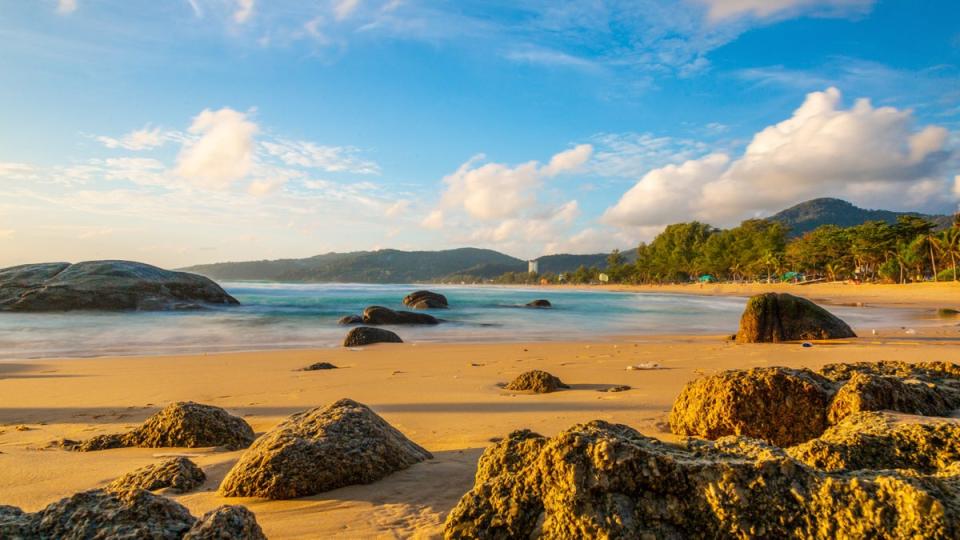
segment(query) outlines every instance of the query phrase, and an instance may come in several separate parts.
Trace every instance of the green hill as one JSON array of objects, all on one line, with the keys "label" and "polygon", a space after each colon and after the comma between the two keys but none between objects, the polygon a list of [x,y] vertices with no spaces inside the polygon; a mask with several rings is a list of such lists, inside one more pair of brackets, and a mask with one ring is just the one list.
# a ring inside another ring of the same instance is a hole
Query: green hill
[{"label": "green hill", "polygon": [[936,223],[939,228],[947,228],[950,224],[953,217],[944,215],[928,215],[912,212],[897,212],[885,210],[874,210],[860,208],[844,200],[832,198],[819,198],[803,202],[767,218],[773,221],[777,221],[789,227],[791,236],[799,236],[822,225],[835,225],[843,227],[849,227],[859,225],[868,221],[881,221],[894,224],[900,215],[913,215],[925,218]]}]

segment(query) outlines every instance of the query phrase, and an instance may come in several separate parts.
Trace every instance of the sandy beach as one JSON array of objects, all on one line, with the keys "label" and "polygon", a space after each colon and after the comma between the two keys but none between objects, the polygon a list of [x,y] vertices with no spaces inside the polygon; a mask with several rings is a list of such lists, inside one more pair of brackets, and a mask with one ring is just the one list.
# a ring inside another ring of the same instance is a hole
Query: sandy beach
[{"label": "sandy beach", "polygon": [[[913,334],[896,327],[873,332],[859,328],[860,338],[818,343],[808,349],[795,344],[737,345],[720,336],[647,336],[598,342],[481,344],[384,344],[358,349],[291,350],[224,354],[15,361],[0,364],[0,502],[33,511],[75,492],[103,486],[116,477],[168,455],[189,455],[209,476],[200,491],[174,497],[197,515],[224,503],[242,503],[253,511],[269,538],[428,538],[440,536],[445,515],[472,485],[478,456],[491,440],[523,427],[549,436],[578,422],[600,419],[627,424],[648,435],[672,441],[665,421],[673,400],[686,382],[700,375],[733,368],[764,366],[818,367],[831,362],[957,360],[960,356],[960,319],[919,319]],[[47,446],[60,438],[78,439],[128,430],[170,401],[189,400],[219,406],[244,417],[259,435],[290,414],[346,397],[365,403],[413,440],[431,451],[436,457],[370,485],[354,486],[296,500],[223,499],[215,494],[217,485],[241,453],[201,449],[123,449],[78,454]],[[851,289],[828,285],[807,287],[811,297],[835,303],[864,302],[869,305],[930,308],[960,303],[950,284],[913,287],[859,286]],[[498,387],[526,369],[546,369],[571,385],[572,389],[544,395],[514,394]],[[676,292],[749,295],[752,289],[712,286],[698,290],[676,287]],[[298,369],[318,361],[332,362],[341,369],[309,372]],[[626,370],[628,364],[657,363],[662,369]],[[631,391],[612,393],[602,391],[613,385],[630,385]]]}]

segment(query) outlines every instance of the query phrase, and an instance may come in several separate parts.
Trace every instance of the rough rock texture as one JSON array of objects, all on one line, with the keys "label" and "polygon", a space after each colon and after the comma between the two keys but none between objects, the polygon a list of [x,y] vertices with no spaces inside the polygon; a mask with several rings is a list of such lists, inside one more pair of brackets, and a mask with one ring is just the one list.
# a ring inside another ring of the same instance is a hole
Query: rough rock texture
[{"label": "rough rock texture", "polygon": [[253,513],[243,506],[229,505],[224,505],[204,514],[188,532],[182,540],[267,540]]},{"label": "rough rock texture", "polygon": [[818,436],[827,426],[826,410],[830,399],[830,380],[809,370],[772,367],[728,371],[689,382],[674,402],[669,421],[673,433],[680,435],[692,435],[713,439],[728,435],[740,435],[761,439],[780,446],[796,444]]},{"label": "rough rock texture", "polygon": [[784,293],[766,293],[751,297],[741,318],[739,330],[736,336],[736,341],[742,343],[777,342],[805,340],[831,339],[857,337],[851,328],[844,322],[816,304],[803,298]]},{"label": "rough rock texture", "polygon": [[39,512],[28,514],[16,508],[0,506],[0,538],[14,540],[139,540],[143,539],[158,540],[265,540],[264,536],[252,513],[240,506],[224,506],[206,514],[198,521],[179,503],[143,490],[136,489],[123,491],[94,490],[79,493],[51,504]]},{"label": "rough rock texture", "polygon": [[859,362],[828,364],[819,371],[826,377],[835,381],[845,381],[849,379],[856,373],[896,377],[904,379],[916,379],[947,386],[960,390],[960,364],[937,361],[910,363],[899,361],[881,361],[877,362]]},{"label": "rough rock texture", "polygon": [[323,370],[338,369],[337,365],[327,362],[318,362],[301,369],[304,371],[310,371]]},{"label": "rough rock texture", "polygon": [[553,306],[548,300],[544,299],[538,299],[525,304],[525,307],[536,308],[549,308]]},{"label": "rough rock texture", "polygon": [[365,324],[380,325],[435,325],[439,323],[439,320],[428,314],[405,311],[396,311],[380,306],[370,306],[365,309],[362,315],[362,322]]},{"label": "rough rock texture", "polygon": [[363,324],[363,317],[358,315],[349,315],[342,317],[338,320],[338,324],[345,326],[357,324]]},{"label": "rough rock texture", "polygon": [[889,471],[830,473],[810,469],[781,453],[756,450],[757,457],[731,456],[723,451],[711,451],[709,442],[695,452],[673,447],[644,436],[626,426],[597,421],[575,426],[549,440],[524,430],[487,449],[480,460],[475,485],[449,514],[445,524],[445,538],[731,538],[957,538],[960,533],[960,467],[933,476]]},{"label": "rough rock texture", "polygon": [[426,290],[421,290],[408,294],[403,300],[403,304],[414,309],[440,309],[449,307],[447,299],[444,295]]},{"label": "rough rock texture", "polygon": [[357,327],[350,330],[344,339],[343,346],[346,347],[363,346],[378,343],[403,343],[402,339],[395,333],[384,329],[368,327]]},{"label": "rough rock texture", "polygon": [[827,412],[828,421],[833,425],[852,413],[863,411],[893,410],[913,414],[936,416],[946,416],[956,407],[956,402],[937,389],[934,384],[916,380],[905,380],[891,376],[880,376],[861,373],[855,373],[835,394]]},{"label": "rough rock texture", "polygon": [[504,388],[513,391],[524,391],[536,393],[547,393],[556,391],[559,389],[565,389],[570,388],[569,385],[565,384],[557,377],[547,372],[540,370],[532,370],[523,373],[517,377]]},{"label": "rough rock texture", "polygon": [[431,454],[408,439],[366,406],[348,399],[343,399],[325,408],[318,408],[295,414],[256,441],[240,458],[221,483],[220,493],[225,496],[251,496],[275,499],[287,499],[311,495],[354,484],[367,484],[426,459],[433,458]]},{"label": "rough rock texture", "polygon": [[194,490],[206,481],[206,476],[202,469],[186,457],[176,457],[157,464],[152,464],[138,469],[111,482],[106,489],[110,491],[120,491],[134,489],[142,489],[150,491],[168,488],[173,492],[184,493]]},{"label": "rough rock texture", "polygon": [[75,264],[63,263],[48,263],[24,265],[0,270],[0,310],[30,312],[47,311],[94,310],[161,310],[196,309],[211,305],[231,305],[239,303],[210,279],[194,274],[164,270],[147,264],[127,261],[90,261]]},{"label": "rough rock texture", "polygon": [[927,473],[947,469],[953,462],[960,462],[960,421],[943,419],[913,418],[901,423],[892,415],[875,412],[862,412],[845,417],[839,424],[829,428],[818,438],[787,449],[790,455],[812,467],[828,471],[837,471],[867,469],[912,469]]},{"label": "rough rock texture", "polygon": [[98,436],[74,446],[74,450],[87,451],[126,447],[162,448],[167,447],[224,447],[231,450],[245,448],[251,444],[255,437],[253,430],[245,420],[230,414],[218,407],[190,402],[177,402],[169,405],[146,420],[141,426],[126,434],[112,434]]}]

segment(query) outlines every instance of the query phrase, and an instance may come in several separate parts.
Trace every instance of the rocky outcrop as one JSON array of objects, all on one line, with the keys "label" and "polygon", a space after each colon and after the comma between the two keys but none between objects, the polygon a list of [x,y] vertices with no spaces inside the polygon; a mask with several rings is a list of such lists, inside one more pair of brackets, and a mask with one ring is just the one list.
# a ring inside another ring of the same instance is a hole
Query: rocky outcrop
[{"label": "rocky outcrop", "polygon": [[736,341],[742,343],[779,342],[805,340],[818,340],[857,337],[852,329],[844,322],[821,307],[806,299],[784,293],[765,293],[750,298],[742,315]]},{"label": "rocky outcrop", "polygon": [[447,299],[444,295],[426,290],[421,290],[408,294],[403,300],[403,304],[414,309],[440,309],[449,307]]},{"label": "rocky outcrop", "polygon": [[126,434],[112,434],[98,436],[84,442],[66,446],[79,451],[89,451],[125,447],[162,448],[167,447],[223,447],[230,450],[245,448],[251,444],[255,436],[251,427],[241,418],[231,415],[221,408],[192,402],[177,402],[169,405],[146,420],[141,426]]},{"label": "rocky outcrop", "polygon": [[714,439],[729,435],[739,435],[762,439],[780,446],[787,446],[806,441],[819,435],[827,426],[826,410],[830,400],[831,387],[828,379],[809,370],[773,367],[728,371],[689,382],[674,402],[669,421],[672,432],[681,435],[691,435]]},{"label": "rocky outcrop", "polygon": [[872,412],[861,412],[846,417],[839,423],[829,428],[818,438],[787,449],[787,453],[808,466],[827,471],[842,471],[868,469],[911,469],[926,473],[931,473],[946,469],[956,462],[960,462],[960,421],[953,419],[908,418],[903,420],[886,413]]},{"label": "rocky outcrop", "polygon": [[829,425],[837,423],[852,414],[864,411],[890,410],[911,414],[943,416],[960,407],[960,366],[942,362],[927,362],[912,364],[901,362],[828,364],[818,372],[777,367],[726,371],[689,382],[675,401],[670,416],[671,431],[679,435],[690,435],[714,439],[730,435],[740,435],[757,438],[782,446],[798,444],[819,436]]},{"label": "rocky outcrop", "polygon": [[200,486],[206,480],[206,476],[202,469],[186,457],[176,457],[157,464],[152,464],[138,469],[111,482],[106,489],[110,491],[120,491],[134,489],[143,489],[149,491],[164,489],[169,489],[174,492],[185,493],[193,490]]},{"label": "rocky outcrop", "polygon": [[505,386],[506,390],[539,393],[548,393],[556,391],[560,389],[568,389],[570,386],[562,382],[559,378],[547,372],[540,370],[532,370],[523,373]]},{"label": "rocky outcrop", "polygon": [[532,308],[549,308],[553,306],[548,300],[544,299],[538,299],[525,304],[525,307]]},{"label": "rocky outcrop", "polygon": [[343,344],[344,347],[352,347],[361,346],[379,343],[403,343],[402,339],[395,333],[384,329],[369,327],[357,327],[350,330],[345,337]]},{"label": "rocky outcrop", "polygon": [[733,538],[956,538],[960,533],[960,468],[929,475],[886,470],[851,473],[825,473],[805,466],[781,452],[752,447],[755,458],[712,449],[712,443],[703,444],[695,451],[669,445],[645,436],[626,426],[596,421],[575,426],[550,439],[523,430],[487,449],[480,460],[475,485],[446,517],[445,538]]},{"label": "rocky outcrop", "polygon": [[364,324],[379,325],[435,325],[439,323],[439,320],[428,314],[405,311],[396,311],[380,306],[370,306],[365,309],[362,315],[362,321]]},{"label": "rocky outcrop", "polygon": [[224,505],[204,514],[187,533],[182,540],[267,540],[253,513],[243,506],[231,505]]},{"label": "rocky outcrop", "polygon": [[208,513],[198,521],[185,507],[174,501],[143,490],[135,489],[123,491],[94,490],[80,493],[53,503],[37,513],[24,513],[17,508],[0,506],[0,538],[13,540],[54,539],[75,540],[140,539],[163,540],[265,540],[264,536],[252,513],[245,508],[237,506],[225,506]]},{"label": "rocky outcrop", "polygon": [[426,459],[432,458],[431,454],[408,439],[366,406],[348,399],[343,399],[325,408],[318,408],[295,414],[256,441],[240,458],[224,479],[219,490],[221,495],[262,497],[272,499],[286,499],[307,496],[354,484],[368,484]]},{"label": "rocky outcrop", "polygon": [[200,275],[166,270],[142,263],[126,261],[90,261],[75,264],[63,263],[48,263],[24,265],[0,270],[0,311],[39,312],[82,310],[138,310],[142,311],[196,309],[216,305],[235,305],[239,302],[211,280]]},{"label": "rocky outcrop", "polygon": [[363,317],[358,315],[348,315],[341,317],[338,321],[339,325],[347,326],[357,324],[363,324]]}]

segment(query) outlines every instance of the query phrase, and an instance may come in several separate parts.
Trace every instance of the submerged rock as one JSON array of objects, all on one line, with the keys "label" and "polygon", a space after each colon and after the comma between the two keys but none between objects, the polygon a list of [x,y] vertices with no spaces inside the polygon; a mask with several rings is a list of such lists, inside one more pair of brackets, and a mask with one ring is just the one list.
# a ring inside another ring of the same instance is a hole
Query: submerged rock
[{"label": "submerged rock", "polygon": [[224,479],[219,490],[222,496],[248,496],[275,499],[286,499],[307,496],[354,484],[368,484],[424,460],[432,458],[431,454],[411,441],[366,406],[348,399],[343,399],[325,408],[317,408],[294,415],[258,439],[240,458]]},{"label": "submerged rock", "polygon": [[125,447],[161,448],[168,447],[224,447],[230,450],[245,448],[251,444],[255,437],[253,430],[246,421],[241,418],[231,415],[222,408],[190,402],[177,402],[169,405],[147,419],[141,426],[125,434],[112,434],[98,436],[74,446],[74,450],[89,451]]},{"label": "submerged rock", "polygon": [[839,423],[829,428],[818,438],[787,449],[788,454],[809,466],[828,471],[839,471],[869,469],[911,469],[926,473],[931,473],[946,469],[955,462],[960,462],[960,421],[944,419],[914,418],[901,422],[891,415],[877,412],[861,412],[846,417]]},{"label": "submerged rock", "polygon": [[818,436],[827,426],[826,410],[830,399],[830,380],[809,370],[772,367],[727,371],[688,382],[674,402],[669,421],[672,432],[679,435],[691,435],[714,439],[729,435],[739,435],[761,439],[780,446],[796,444]]},{"label": "submerged rock", "polygon": [[750,298],[742,315],[736,341],[742,343],[779,342],[790,341],[834,339],[856,337],[852,329],[844,322],[821,307],[806,299],[784,293],[764,293]]},{"label": "submerged rock", "polygon": [[186,457],[176,457],[157,464],[152,464],[138,469],[111,482],[106,489],[110,491],[118,491],[134,489],[141,489],[152,491],[168,488],[173,491],[180,493],[185,493],[193,490],[200,486],[206,480],[206,476],[202,469]]},{"label": "submerged rock", "polygon": [[75,264],[63,263],[48,263],[24,265],[0,270],[0,310],[32,312],[84,310],[137,310],[141,311],[195,309],[210,305],[234,305],[239,303],[213,281],[200,275],[166,270],[142,263],[127,261],[89,261]]},{"label": "submerged rock", "polygon": [[425,290],[421,290],[408,294],[403,300],[403,304],[414,309],[437,309],[448,308],[448,303],[447,299],[444,295],[430,291]]},{"label": "submerged rock", "polygon": [[253,513],[243,506],[231,505],[224,505],[204,514],[187,533],[182,540],[267,540]]},{"label": "submerged rock", "polygon": [[536,308],[549,308],[553,306],[548,300],[544,299],[538,299],[525,304],[525,307]]},{"label": "submerged rock", "polygon": [[358,315],[348,315],[342,317],[338,320],[338,324],[345,326],[357,324],[363,324],[363,317]]},{"label": "submerged rock", "polygon": [[395,333],[384,329],[368,327],[357,327],[350,330],[345,337],[343,344],[344,347],[352,347],[361,346],[379,343],[403,343],[402,339]]},{"label": "submerged rock", "polygon": [[362,322],[365,324],[380,325],[435,325],[439,323],[439,320],[428,314],[403,311],[396,311],[380,306],[370,306],[365,309],[362,315]]},{"label": "submerged rock", "polygon": [[547,372],[540,370],[532,370],[523,373],[517,377],[504,388],[513,391],[523,391],[537,393],[548,393],[556,391],[560,389],[568,389],[570,386],[562,382],[559,378]]},{"label": "submerged rock", "polygon": [[486,450],[481,458],[474,486],[447,516],[444,533],[446,538],[752,538],[956,538],[960,532],[960,504],[956,503],[960,484],[960,468],[934,475],[907,474],[890,470],[852,473],[828,473],[809,468],[778,451],[765,452],[762,446],[751,446],[754,458],[711,449],[711,443],[701,445],[696,452],[658,442],[622,425],[595,421],[575,426],[550,439],[525,431],[512,433],[508,438]]}]

